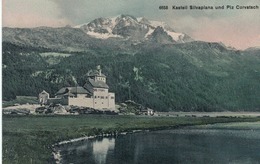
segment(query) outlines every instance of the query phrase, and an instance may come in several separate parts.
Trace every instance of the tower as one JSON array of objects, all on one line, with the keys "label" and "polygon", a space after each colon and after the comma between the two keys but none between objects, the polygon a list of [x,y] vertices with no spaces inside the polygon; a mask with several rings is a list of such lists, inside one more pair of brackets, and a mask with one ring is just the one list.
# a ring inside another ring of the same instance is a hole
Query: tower
[{"label": "tower", "polygon": [[97,67],[96,67],[99,74],[100,77],[101,75],[101,68],[99,64]]},{"label": "tower", "polygon": [[87,75],[88,77],[89,78],[90,78],[97,82],[97,81],[101,81],[105,83],[106,83],[106,77],[102,72],[101,67],[99,64],[96,68],[96,70],[90,70]]}]

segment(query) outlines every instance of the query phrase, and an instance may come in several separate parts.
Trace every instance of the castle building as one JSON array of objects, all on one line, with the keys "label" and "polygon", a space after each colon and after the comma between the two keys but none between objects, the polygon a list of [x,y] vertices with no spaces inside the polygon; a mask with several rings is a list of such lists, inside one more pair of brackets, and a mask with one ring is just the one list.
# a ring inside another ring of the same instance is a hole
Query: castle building
[{"label": "castle building", "polygon": [[68,87],[61,88],[55,95],[55,98],[50,98],[48,99],[48,103],[59,103],[63,105],[71,105],[76,106],[87,107],[97,109],[105,110],[109,109],[110,110],[114,110],[115,108],[115,94],[111,92],[109,92],[109,87],[106,83],[106,77],[102,72],[100,66],[99,67],[98,65],[96,70],[90,70],[87,74],[87,78],[86,82],[84,86]]}]

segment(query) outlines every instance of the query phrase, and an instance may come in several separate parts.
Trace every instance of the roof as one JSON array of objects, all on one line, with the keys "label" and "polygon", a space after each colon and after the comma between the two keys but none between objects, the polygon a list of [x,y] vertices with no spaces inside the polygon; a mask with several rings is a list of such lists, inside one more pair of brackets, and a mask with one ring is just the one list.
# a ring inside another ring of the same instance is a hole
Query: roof
[{"label": "roof", "polygon": [[80,86],[76,87],[65,87],[60,89],[56,94],[57,95],[64,94],[68,93],[68,91],[72,94],[89,94],[89,91],[82,87],[78,87]]},{"label": "roof", "polygon": [[99,76],[106,77],[102,72],[100,75],[98,70],[90,70],[87,74],[87,76],[91,76],[89,77],[94,76]]},{"label": "roof", "polygon": [[76,95],[69,92],[66,93],[62,95],[67,96],[74,96]]},{"label": "roof", "polygon": [[88,79],[89,83],[93,86],[91,87],[98,88],[104,88],[108,89],[109,88],[107,84],[105,82],[101,81],[96,81],[90,78]]},{"label": "roof", "polygon": [[38,94],[50,94],[44,90],[40,93]]}]

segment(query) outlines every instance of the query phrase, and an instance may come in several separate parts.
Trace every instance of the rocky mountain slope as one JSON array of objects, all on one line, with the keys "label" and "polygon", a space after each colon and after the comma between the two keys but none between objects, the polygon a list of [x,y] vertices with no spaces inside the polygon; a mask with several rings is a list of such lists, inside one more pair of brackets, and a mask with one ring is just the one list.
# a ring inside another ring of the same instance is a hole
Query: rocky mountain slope
[{"label": "rocky mountain slope", "polygon": [[112,18],[99,18],[94,20],[89,23],[77,26],[73,28],[69,27],[53,28],[49,27],[27,28],[13,28],[3,27],[3,41],[12,43],[23,46],[24,45],[34,47],[41,47],[55,50],[76,52],[81,51],[86,51],[90,49],[104,49],[102,48],[117,50],[125,50],[134,49],[133,46],[142,43],[155,42],[159,44],[170,44],[183,43],[193,41],[189,36],[183,33],[178,33],[163,22],[151,21],[144,18],[137,18],[126,15],[122,15]]},{"label": "rocky mountain slope", "polygon": [[80,28],[81,29],[89,35],[95,38],[105,39],[114,37],[115,38],[123,38],[132,40],[136,41],[140,41],[149,40],[149,37],[154,36],[160,31],[166,35],[170,38],[171,38],[171,42],[185,43],[193,40],[187,35],[183,33],[178,33],[176,32],[169,26],[166,23],[157,21],[151,21],[147,19],[142,17],[140,18],[136,18],[132,16],[126,15],[119,15],[119,16],[111,18],[99,18],[85,24],[76,26],[76,28]]}]

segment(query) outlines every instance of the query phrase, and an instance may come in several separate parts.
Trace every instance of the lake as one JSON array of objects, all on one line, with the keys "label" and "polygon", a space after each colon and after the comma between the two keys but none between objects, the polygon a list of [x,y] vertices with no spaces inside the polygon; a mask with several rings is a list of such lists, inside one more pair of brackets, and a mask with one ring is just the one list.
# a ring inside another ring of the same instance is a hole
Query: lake
[{"label": "lake", "polygon": [[136,133],[119,136],[116,138],[101,138],[91,139],[59,147],[61,158],[61,163],[110,163],[108,164],[115,163],[121,164],[128,163],[140,163],[144,164],[159,163],[203,164],[226,164],[255,164],[260,163],[260,122],[253,123],[241,123],[219,124],[189,127],[178,129]]}]

